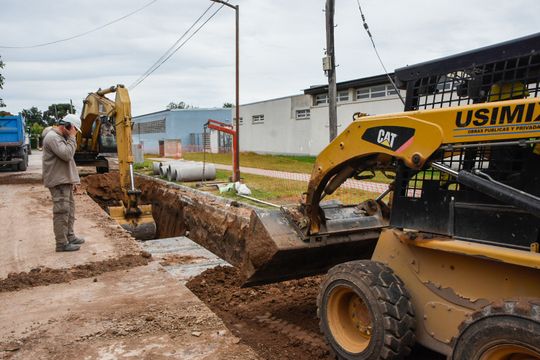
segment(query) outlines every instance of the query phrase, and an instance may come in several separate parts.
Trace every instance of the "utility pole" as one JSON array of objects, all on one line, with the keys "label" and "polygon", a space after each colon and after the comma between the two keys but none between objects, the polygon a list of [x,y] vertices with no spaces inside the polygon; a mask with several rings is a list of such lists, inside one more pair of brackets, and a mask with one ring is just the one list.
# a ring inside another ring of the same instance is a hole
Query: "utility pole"
[{"label": "utility pole", "polygon": [[234,145],[233,156],[233,171],[232,178],[233,182],[240,181],[239,158],[240,151],[239,147],[240,141],[239,131],[240,129],[240,114],[239,91],[239,5],[232,5],[225,1],[221,0],[211,0],[211,1],[222,4],[226,6],[235,10],[236,18],[236,32],[235,37],[236,41],[236,86],[235,93],[236,97],[235,114],[236,118],[235,119],[236,141],[233,145]]},{"label": "utility pole", "polygon": [[334,22],[335,0],[327,0],[325,8],[326,20],[326,55],[323,59],[323,67],[328,77],[328,97],[329,119],[329,135],[330,143],[337,135],[337,108],[336,99],[337,95],[336,82],[335,59],[334,44]]},{"label": "utility pole", "polygon": [[70,99],[70,113],[73,114],[74,114],[73,103],[72,104],[72,99]]}]

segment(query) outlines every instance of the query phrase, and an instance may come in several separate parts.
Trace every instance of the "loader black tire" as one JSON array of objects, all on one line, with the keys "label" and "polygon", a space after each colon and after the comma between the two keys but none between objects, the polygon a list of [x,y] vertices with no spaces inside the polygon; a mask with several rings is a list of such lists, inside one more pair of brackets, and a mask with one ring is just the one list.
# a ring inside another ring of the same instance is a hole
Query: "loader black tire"
[{"label": "loader black tire", "polygon": [[540,360],[540,299],[507,300],[495,302],[474,313],[460,325],[459,334],[453,341],[453,351],[449,360],[486,360],[501,359]]},{"label": "loader black tire", "polygon": [[414,312],[409,295],[403,283],[393,272],[390,268],[381,263],[367,260],[361,260],[344,263],[331,268],[322,284],[317,300],[320,327],[328,343],[338,359],[355,360],[388,360],[401,359],[408,355],[415,342],[415,323]]}]

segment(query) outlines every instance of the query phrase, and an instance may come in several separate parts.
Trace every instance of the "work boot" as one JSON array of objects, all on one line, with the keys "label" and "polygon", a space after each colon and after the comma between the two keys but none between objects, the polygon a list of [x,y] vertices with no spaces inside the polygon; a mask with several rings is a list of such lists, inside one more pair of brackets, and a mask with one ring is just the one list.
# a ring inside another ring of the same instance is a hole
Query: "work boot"
[{"label": "work boot", "polygon": [[72,239],[68,240],[69,242],[69,244],[79,245],[84,243],[85,241],[85,239],[81,237],[74,236]]},{"label": "work boot", "polygon": [[77,251],[80,249],[80,245],[78,245],[71,243],[66,243],[68,244],[61,245],[57,245],[56,248],[56,252],[62,252]]}]

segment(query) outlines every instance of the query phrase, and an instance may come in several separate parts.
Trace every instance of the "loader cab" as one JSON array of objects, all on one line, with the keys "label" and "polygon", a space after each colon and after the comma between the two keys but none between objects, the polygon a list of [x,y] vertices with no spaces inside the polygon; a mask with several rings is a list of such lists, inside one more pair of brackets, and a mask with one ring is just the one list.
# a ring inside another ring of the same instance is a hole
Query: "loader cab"
[{"label": "loader cab", "polygon": [[[540,237],[540,219],[527,212],[497,201],[458,183],[447,175],[428,166],[418,171],[400,164],[397,170],[390,225],[400,228],[411,228],[430,233],[450,236],[475,242],[490,243],[508,247],[528,250]],[[398,87],[406,91],[405,111],[436,109],[489,102],[536,97],[540,97],[540,33],[530,36],[436,60],[395,70],[395,76]],[[489,126],[491,131],[510,132],[530,126],[530,131],[525,131],[522,140],[457,144],[439,149],[427,162],[436,161],[457,171],[479,169],[497,181],[535,196],[540,196],[540,143],[535,143],[540,130],[534,119],[526,120],[528,109],[523,108],[507,114],[504,122],[502,117],[486,119],[485,124],[477,129],[482,132],[484,126]],[[468,121],[471,119],[456,117],[456,121]],[[472,120],[476,114],[467,114]]]}]

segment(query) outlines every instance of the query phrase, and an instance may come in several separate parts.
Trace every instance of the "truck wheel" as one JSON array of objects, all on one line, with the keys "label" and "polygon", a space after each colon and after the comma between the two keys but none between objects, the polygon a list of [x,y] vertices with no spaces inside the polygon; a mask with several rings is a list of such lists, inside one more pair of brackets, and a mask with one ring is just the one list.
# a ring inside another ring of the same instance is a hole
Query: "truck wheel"
[{"label": "truck wheel", "polygon": [[18,170],[21,171],[25,171],[27,170],[28,162],[28,155],[25,153],[23,157],[23,161],[19,163],[18,164]]},{"label": "truck wheel", "polygon": [[321,330],[338,359],[355,360],[401,359],[408,355],[415,341],[414,329],[415,325],[414,312],[409,296],[401,280],[395,275],[391,269],[381,263],[365,260],[343,263],[331,269],[322,284],[317,301]]},{"label": "truck wheel", "polygon": [[453,352],[449,359],[456,360],[540,360],[540,300],[521,300],[517,301],[502,301],[489,305],[473,314],[460,325],[460,332],[453,342]]}]

